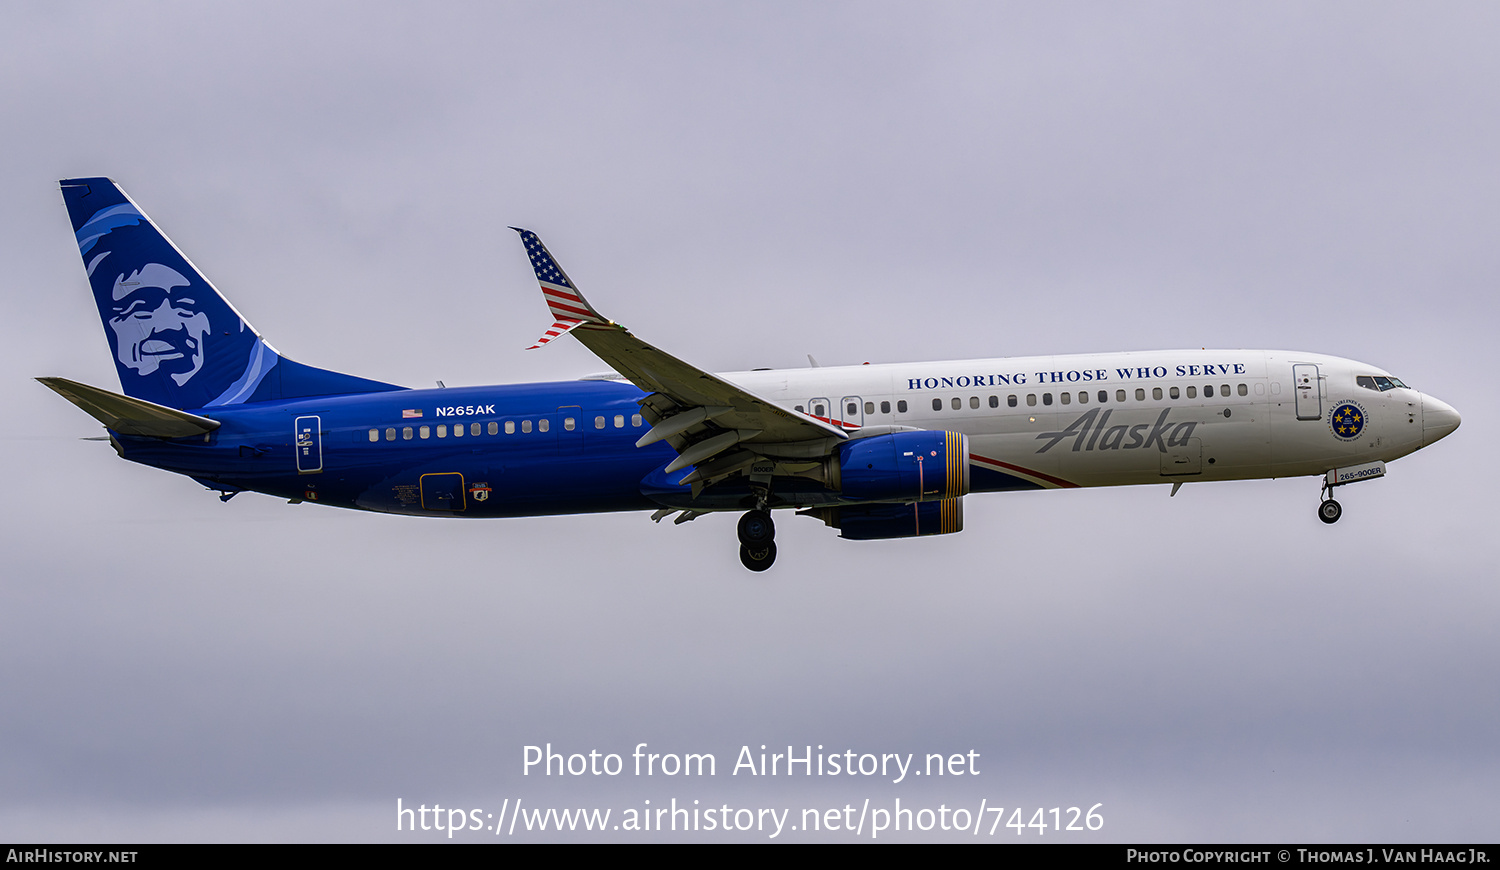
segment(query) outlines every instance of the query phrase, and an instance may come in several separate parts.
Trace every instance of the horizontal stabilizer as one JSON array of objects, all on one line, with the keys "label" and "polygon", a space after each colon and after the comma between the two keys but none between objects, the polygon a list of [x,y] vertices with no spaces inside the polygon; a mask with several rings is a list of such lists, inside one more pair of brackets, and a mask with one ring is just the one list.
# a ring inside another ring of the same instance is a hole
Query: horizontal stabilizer
[{"label": "horizontal stabilizer", "polygon": [[219,421],[155,404],[63,378],[45,377],[36,380],[64,397],[112,430],[123,434],[165,438],[176,438],[200,435],[216,429],[221,425]]}]

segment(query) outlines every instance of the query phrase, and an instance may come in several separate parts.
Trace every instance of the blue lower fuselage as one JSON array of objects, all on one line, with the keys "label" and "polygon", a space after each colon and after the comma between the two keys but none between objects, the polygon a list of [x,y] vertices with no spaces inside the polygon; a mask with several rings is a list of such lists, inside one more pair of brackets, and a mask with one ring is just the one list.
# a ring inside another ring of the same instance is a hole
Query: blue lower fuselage
[{"label": "blue lower fuselage", "polygon": [[407,514],[495,517],[649,509],[657,505],[641,493],[641,479],[677,455],[664,441],[638,449],[634,444],[648,428],[635,401],[644,394],[632,385],[604,381],[581,381],[333,396],[199,411],[223,424],[207,436],[167,440],[115,435],[124,458],[189,476],[222,491],[250,490],[344,507]]}]

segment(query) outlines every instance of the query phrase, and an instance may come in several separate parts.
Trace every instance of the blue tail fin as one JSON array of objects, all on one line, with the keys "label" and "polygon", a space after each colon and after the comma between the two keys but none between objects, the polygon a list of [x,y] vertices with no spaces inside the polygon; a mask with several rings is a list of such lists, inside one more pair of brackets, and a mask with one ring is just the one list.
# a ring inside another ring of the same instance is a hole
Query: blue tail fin
[{"label": "blue tail fin", "polygon": [[202,408],[314,396],[395,390],[401,387],[306,366],[279,355],[112,180],[100,177],[62,180],[62,192],[108,339],[112,345],[124,394],[171,408]]}]

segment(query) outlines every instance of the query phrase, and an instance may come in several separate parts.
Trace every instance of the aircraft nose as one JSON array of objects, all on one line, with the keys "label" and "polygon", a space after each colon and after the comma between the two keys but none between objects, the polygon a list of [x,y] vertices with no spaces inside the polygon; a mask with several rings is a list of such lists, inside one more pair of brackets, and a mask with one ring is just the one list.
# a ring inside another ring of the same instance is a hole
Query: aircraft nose
[{"label": "aircraft nose", "polygon": [[1422,402],[1423,416],[1423,446],[1429,445],[1451,433],[1459,427],[1461,419],[1457,411],[1451,406],[1431,396],[1423,394]]}]

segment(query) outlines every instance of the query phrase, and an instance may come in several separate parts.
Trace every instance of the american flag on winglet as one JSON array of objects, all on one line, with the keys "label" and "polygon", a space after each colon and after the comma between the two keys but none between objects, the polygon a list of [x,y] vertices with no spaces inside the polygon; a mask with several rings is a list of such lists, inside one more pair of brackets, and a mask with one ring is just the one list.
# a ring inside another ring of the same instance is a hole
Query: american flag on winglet
[{"label": "american flag on winglet", "polygon": [[528,350],[537,348],[585,323],[608,323],[583,298],[550,254],[537,235],[531,231],[511,227],[519,233],[527,250],[545,299],[556,322]]}]

